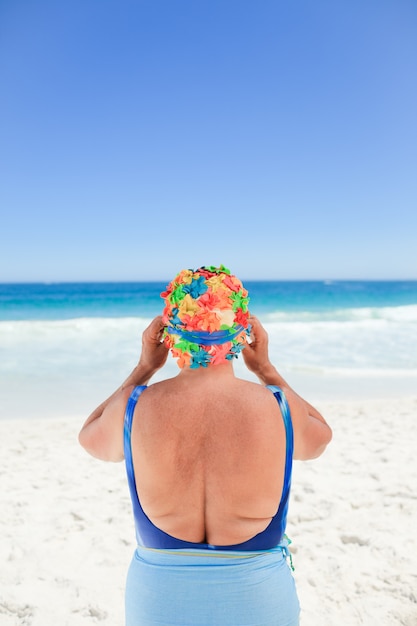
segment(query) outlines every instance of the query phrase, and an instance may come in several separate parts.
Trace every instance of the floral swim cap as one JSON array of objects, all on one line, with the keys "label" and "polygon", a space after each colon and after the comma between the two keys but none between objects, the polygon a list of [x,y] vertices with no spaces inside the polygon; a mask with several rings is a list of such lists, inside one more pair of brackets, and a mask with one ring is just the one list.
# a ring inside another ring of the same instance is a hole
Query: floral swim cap
[{"label": "floral swim cap", "polygon": [[195,369],[201,366],[206,367],[210,364],[216,365],[237,358],[246,343],[246,338],[250,333],[248,302],[248,293],[238,278],[232,275],[222,264],[220,267],[204,266],[196,270],[182,270],[167,287],[161,295],[165,302],[163,314],[164,330],[164,341],[178,361],[179,367],[188,367]]}]

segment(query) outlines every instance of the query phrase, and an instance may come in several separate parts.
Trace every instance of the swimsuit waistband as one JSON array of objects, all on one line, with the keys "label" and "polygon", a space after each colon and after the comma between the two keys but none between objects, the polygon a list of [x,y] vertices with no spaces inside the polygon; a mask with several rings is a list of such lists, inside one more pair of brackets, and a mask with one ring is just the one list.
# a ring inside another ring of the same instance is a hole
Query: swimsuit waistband
[{"label": "swimsuit waistband", "polygon": [[203,562],[234,561],[238,560],[243,561],[247,561],[258,558],[264,559],[268,556],[274,558],[278,557],[291,559],[291,555],[288,547],[291,541],[286,535],[279,544],[271,549],[256,551],[220,550],[215,548],[201,549],[197,548],[175,549],[165,549],[149,547],[138,545],[136,549],[137,556],[141,556],[147,560],[172,560],[177,562],[182,561],[192,562],[198,560]]},{"label": "swimsuit waistband", "polygon": [[138,545],[136,549],[136,554],[138,558],[157,564],[186,565],[196,564],[207,565],[223,562],[224,563],[242,562],[250,563],[259,558],[263,562],[267,561],[269,556],[272,561],[281,560],[289,560],[290,569],[294,570],[289,546],[292,541],[285,535],[280,544],[270,549],[259,551],[245,551],[229,550],[203,549],[196,548],[186,549],[164,549],[148,547]]},{"label": "swimsuit waistband", "polygon": [[184,557],[197,557],[240,559],[245,559],[257,557],[263,554],[270,554],[278,550],[282,551],[285,546],[278,546],[275,548],[268,550],[250,552],[242,551],[215,550],[208,549],[204,550],[196,549],[166,549],[150,548],[142,546],[137,546],[137,550],[149,552],[162,555],[166,555]]}]

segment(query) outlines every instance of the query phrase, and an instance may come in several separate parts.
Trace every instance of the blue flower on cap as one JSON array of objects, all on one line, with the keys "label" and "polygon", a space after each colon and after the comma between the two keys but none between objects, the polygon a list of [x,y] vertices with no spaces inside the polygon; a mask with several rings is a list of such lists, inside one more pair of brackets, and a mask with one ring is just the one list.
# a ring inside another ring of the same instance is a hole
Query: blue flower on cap
[{"label": "blue flower on cap", "polygon": [[205,283],[205,276],[199,276],[198,279],[194,278],[190,284],[185,284],[182,288],[184,293],[189,293],[191,297],[195,299],[204,294],[208,289],[207,285]]},{"label": "blue flower on cap", "polygon": [[207,367],[211,360],[211,357],[209,353],[203,349],[201,349],[197,352],[191,352],[191,361],[190,368],[195,369],[200,366]]}]

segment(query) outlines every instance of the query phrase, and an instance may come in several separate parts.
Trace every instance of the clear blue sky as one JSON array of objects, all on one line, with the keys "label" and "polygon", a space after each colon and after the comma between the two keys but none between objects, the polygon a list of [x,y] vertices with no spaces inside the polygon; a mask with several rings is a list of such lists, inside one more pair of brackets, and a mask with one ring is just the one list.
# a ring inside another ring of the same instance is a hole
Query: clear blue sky
[{"label": "clear blue sky", "polygon": [[0,0],[0,281],[135,280],[169,279],[180,268],[223,263],[244,279],[417,278],[417,2],[410,0]]}]

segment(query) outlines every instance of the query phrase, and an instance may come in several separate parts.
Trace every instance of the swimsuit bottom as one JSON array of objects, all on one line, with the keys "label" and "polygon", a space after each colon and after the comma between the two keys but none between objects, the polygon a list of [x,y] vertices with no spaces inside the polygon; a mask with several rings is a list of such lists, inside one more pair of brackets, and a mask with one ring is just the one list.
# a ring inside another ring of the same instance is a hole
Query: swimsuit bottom
[{"label": "swimsuit bottom", "polygon": [[137,546],[128,572],[125,598],[126,626],[299,626],[299,604],[293,576],[287,563],[288,551],[288,542],[285,538],[280,545],[269,550],[255,552],[233,551],[210,552],[196,549],[176,550],[164,550]]}]

